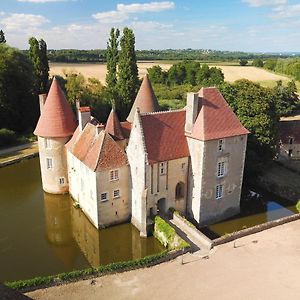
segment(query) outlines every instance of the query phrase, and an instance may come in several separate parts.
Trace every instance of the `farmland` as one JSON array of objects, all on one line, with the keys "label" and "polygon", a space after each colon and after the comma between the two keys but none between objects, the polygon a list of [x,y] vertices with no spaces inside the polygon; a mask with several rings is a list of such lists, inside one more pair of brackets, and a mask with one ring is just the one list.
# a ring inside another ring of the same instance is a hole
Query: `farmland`
[{"label": "farmland", "polygon": [[[269,86],[274,85],[276,81],[281,80],[286,81],[290,79],[285,76],[275,74],[262,69],[250,66],[246,66],[218,65],[216,64],[218,68],[221,68],[225,76],[225,80],[231,82],[241,79],[247,79],[261,83]],[[72,71],[81,73],[87,78],[93,77],[98,79],[104,84],[105,82],[106,68],[105,64],[96,63],[92,64],[54,63],[50,63],[50,75],[59,75],[63,76],[64,72],[68,72]],[[141,78],[147,73],[147,69],[155,65],[159,65],[165,70],[167,70],[173,65],[169,62],[161,62],[154,61],[150,62],[138,62],[139,74]]]}]

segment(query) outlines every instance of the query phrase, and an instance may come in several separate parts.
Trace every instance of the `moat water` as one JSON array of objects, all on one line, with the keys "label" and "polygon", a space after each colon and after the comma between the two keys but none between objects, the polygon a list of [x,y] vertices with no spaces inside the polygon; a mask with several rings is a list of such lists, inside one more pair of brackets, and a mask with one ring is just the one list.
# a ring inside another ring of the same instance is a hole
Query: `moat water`
[{"label": "moat water", "polygon": [[130,224],[119,225],[102,230],[97,230],[80,210],[73,207],[72,201],[68,195],[62,196],[52,195],[44,193],[42,189],[39,165],[39,159],[36,158],[0,169],[0,282],[23,279],[55,274],[76,269],[82,269],[91,266],[95,267],[113,262],[140,258],[151,254],[158,253],[164,250],[163,246],[154,238],[140,238],[138,230]]},{"label": "moat water", "polygon": [[209,238],[214,239],[224,235],[248,228],[284,217],[286,217],[298,213],[294,203],[264,191],[255,188],[256,192],[250,189],[243,190],[241,201],[241,213],[238,215],[221,222],[202,228],[201,231],[206,234]]}]

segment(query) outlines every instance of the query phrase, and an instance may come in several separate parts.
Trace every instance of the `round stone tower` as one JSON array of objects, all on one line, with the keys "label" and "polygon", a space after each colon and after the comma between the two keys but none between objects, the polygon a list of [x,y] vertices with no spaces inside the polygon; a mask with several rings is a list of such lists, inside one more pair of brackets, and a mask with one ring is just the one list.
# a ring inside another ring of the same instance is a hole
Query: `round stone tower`
[{"label": "round stone tower", "polygon": [[39,154],[43,188],[47,193],[60,194],[67,193],[69,188],[68,185],[68,175],[66,154],[65,145],[67,141],[71,138],[77,126],[75,116],[67,100],[56,79],[54,78],[47,97],[40,96],[41,115],[39,119],[34,134],[38,136]]}]

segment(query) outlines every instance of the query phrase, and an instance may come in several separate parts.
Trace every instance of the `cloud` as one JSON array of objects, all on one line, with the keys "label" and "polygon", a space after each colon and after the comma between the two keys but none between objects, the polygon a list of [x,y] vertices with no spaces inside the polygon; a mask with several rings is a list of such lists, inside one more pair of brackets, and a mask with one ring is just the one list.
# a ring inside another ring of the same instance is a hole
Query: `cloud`
[{"label": "cloud", "polygon": [[288,0],[242,0],[242,2],[249,4],[249,5],[254,7],[269,6],[275,6],[280,5],[287,4]]},{"label": "cloud", "polygon": [[163,24],[158,22],[150,21],[145,22],[141,21],[135,21],[130,24],[130,28],[131,28],[138,31],[146,31],[161,30],[165,30],[172,29],[174,25],[170,24]]},{"label": "cloud", "polygon": [[126,13],[134,13],[153,12],[158,12],[175,8],[175,2],[165,1],[163,2],[154,2],[146,3],[140,4],[142,3],[134,3],[126,5],[127,4],[117,4],[117,11],[123,12]]},{"label": "cloud", "polygon": [[289,18],[296,17],[300,16],[300,4],[295,4],[297,5],[293,5],[279,6],[273,9],[274,12],[273,17],[274,18],[279,18],[277,19],[285,18]]},{"label": "cloud", "polygon": [[[41,3],[56,2],[65,2],[70,0],[17,0],[18,2],[22,2],[37,3]],[[71,0],[73,1],[75,0]]]},{"label": "cloud", "polygon": [[4,29],[7,30],[23,31],[29,28],[35,28],[40,26],[46,23],[51,22],[43,16],[42,15],[24,14],[20,14],[14,13],[9,16],[5,18],[3,18],[0,22],[0,24],[4,25]]},{"label": "cloud", "polygon": [[110,11],[106,12],[102,12],[94,14],[91,16],[100,22],[103,23],[119,23],[123,22],[129,18],[130,17],[126,14],[120,11]]},{"label": "cloud", "polygon": [[123,22],[129,19],[131,13],[132,14],[142,13],[149,12],[158,12],[175,8],[175,3],[170,1],[164,1],[162,2],[155,2],[143,3],[121,4],[117,4],[116,10],[104,12],[100,12],[92,15],[92,17],[99,21],[101,23],[118,23]]}]

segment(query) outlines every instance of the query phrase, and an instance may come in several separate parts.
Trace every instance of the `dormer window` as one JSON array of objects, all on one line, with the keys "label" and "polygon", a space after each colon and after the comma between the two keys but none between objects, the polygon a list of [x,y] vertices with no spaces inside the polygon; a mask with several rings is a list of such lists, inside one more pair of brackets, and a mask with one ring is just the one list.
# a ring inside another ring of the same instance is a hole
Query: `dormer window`
[{"label": "dormer window", "polygon": [[221,138],[218,142],[218,151],[221,152],[224,148],[224,140],[222,139]]}]

